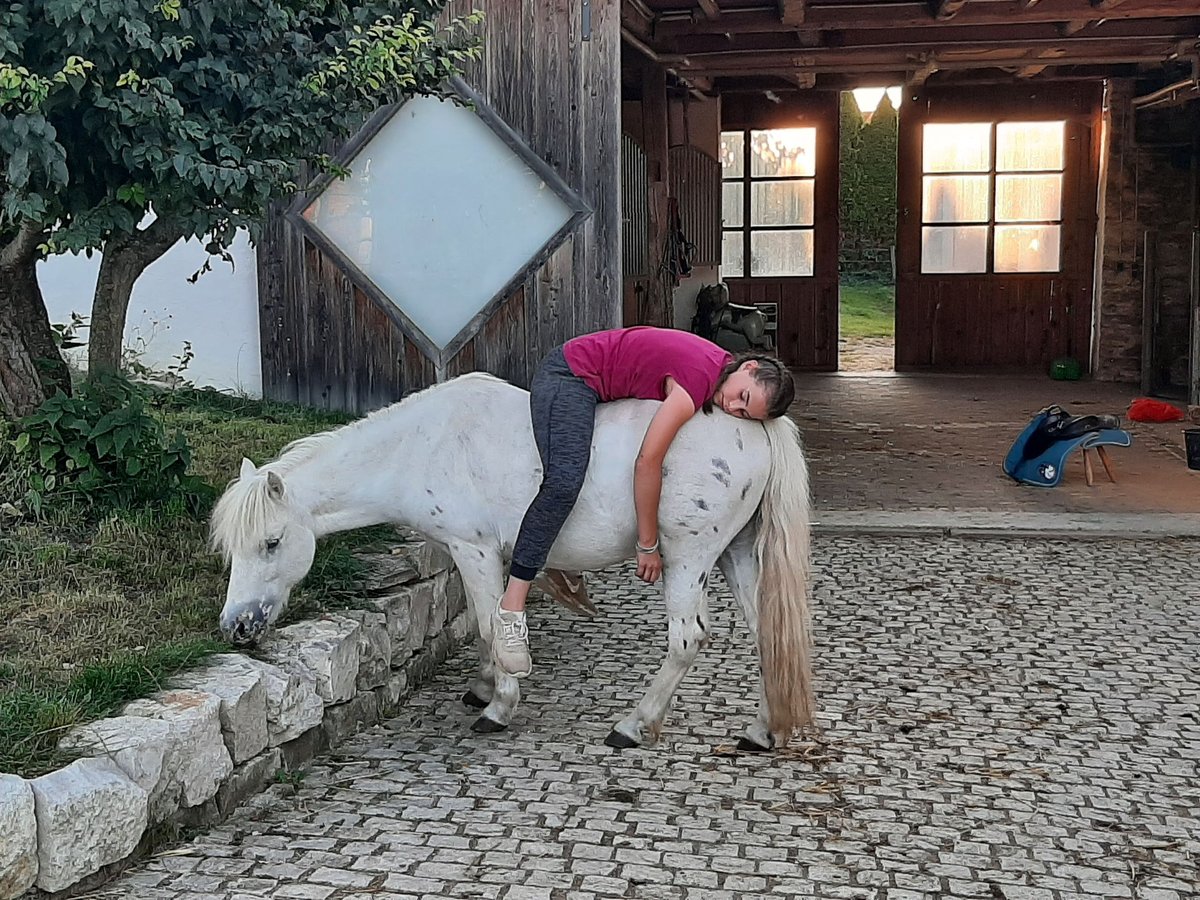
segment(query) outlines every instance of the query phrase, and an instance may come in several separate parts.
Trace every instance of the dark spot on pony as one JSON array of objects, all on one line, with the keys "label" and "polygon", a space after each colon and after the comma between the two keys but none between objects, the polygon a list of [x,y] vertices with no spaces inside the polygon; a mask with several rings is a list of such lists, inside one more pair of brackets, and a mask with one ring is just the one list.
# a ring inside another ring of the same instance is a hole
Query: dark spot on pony
[{"label": "dark spot on pony", "polygon": [[435,509],[438,514],[441,514],[443,511],[442,507],[438,506],[435,506]]},{"label": "dark spot on pony", "polygon": [[746,496],[752,486],[752,481],[748,481],[743,487],[741,491],[741,499],[745,499]]},{"label": "dark spot on pony", "polygon": [[744,450],[744,444],[741,433],[740,428],[735,430],[736,443],[737,449],[740,451]]},{"label": "dark spot on pony", "polygon": [[480,559],[485,558],[486,554],[483,550],[479,550],[476,552],[478,552]]},{"label": "dark spot on pony", "polygon": [[426,488],[425,491],[428,495],[432,496],[434,492],[433,491],[432,489]]},{"label": "dark spot on pony", "polygon": [[[708,573],[701,573],[697,583],[701,587],[705,586],[708,577]],[[696,620],[699,621],[699,619]]]},{"label": "dark spot on pony", "polygon": [[717,525],[713,525],[713,529],[712,529],[714,533],[718,533],[719,529]]},{"label": "dark spot on pony", "polygon": [[483,534],[482,530],[476,528],[475,533],[476,537],[481,538],[482,538]]},{"label": "dark spot on pony", "polygon": [[705,500],[701,498],[694,498],[693,503],[699,508],[706,511],[709,510],[709,506]]},{"label": "dark spot on pony", "polygon": [[717,469],[723,472],[727,475],[730,474],[730,468],[727,462],[722,458],[712,458],[712,465]]},{"label": "dark spot on pony", "polygon": [[713,472],[713,477],[725,487],[730,487],[730,480],[728,476],[720,472]]},{"label": "dark spot on pony", "polygon": [[703,621],[701,617],[697,615],[696,620],[697,626],[701,632],[707,632]]},{"label": "dark spot on pony", "polygon": [[665,478],[669,475],[669,467],[664,464],[662,467],[662,477]]}]

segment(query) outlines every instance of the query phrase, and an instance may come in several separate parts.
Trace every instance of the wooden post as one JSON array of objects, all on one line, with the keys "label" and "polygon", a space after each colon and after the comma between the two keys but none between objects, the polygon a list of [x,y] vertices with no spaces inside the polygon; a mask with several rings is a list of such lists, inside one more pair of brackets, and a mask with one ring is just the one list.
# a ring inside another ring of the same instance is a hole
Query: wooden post
[{"label": "wooden post", "polygon": [[639,315],[640,324],[668,327],[673,326],[673,283],[661,267],[669,236],[670,224],[668,212],[669,173],[668,132],[668,107],[665,68],[649,60],[644,60],[642,71],[642,108],[644,149],[646,154],[649,198],[648,260],[651,276]]}]

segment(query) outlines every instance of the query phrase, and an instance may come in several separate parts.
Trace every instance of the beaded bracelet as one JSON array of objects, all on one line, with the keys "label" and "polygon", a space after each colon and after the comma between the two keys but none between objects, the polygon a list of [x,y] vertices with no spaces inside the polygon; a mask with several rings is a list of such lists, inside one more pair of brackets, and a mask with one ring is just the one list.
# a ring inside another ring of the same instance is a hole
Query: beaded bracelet
[{"label": "beaded bracelet", "polygon": [[659,549],[659,541],[657,538],[651,547],[645,547],[641,546],[640,543],[635,542],[636,551],[640,554],[649,554],[656,553]]}]

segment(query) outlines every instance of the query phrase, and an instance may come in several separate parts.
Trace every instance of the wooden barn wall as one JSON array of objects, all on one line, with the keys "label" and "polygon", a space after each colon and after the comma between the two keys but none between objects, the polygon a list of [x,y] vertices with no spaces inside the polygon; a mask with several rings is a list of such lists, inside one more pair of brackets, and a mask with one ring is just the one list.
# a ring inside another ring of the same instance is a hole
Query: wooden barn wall
[{"label": "wooden barn wall", "polygon": [[[446,13],[453,16],[479,9],[485,13],[483,58],[463,75],[515,131],[579,193],[593,212],[541,268],[531,274],[447,366],[446,377],[483,369],[526,387],[544,354],[575,334],[621,324],[619,63],[620,45],[620,0],[591,0],[587,34],[582,4],[564,0],[451,0]],[[379,308],[333,262],[312,245],[278,208],[270,215],[259,251],[259,292],[264,396],[309,405],[363,413],[434,383],[434,367]]]}]

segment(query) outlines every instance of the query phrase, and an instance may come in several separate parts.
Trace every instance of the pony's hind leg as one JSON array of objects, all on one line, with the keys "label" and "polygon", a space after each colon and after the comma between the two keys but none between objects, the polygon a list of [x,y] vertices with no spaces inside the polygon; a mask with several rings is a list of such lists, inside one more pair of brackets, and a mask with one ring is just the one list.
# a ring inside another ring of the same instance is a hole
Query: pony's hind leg
[{"label": "pony's hind leg", "polygon": [[[754,546],[756,535],[754,520],[750,521],[719,557],[717,564],[742,610],[757,651],[759,644],[758,637],[759,619],[757,605],[758,564],[755,557]],[[758,681],[759,695],[758,716],[738,745],[738,750],[764,752],[774,748],[775,740],[769,728],[769,710],[763,686],[760,664]]]},{"label": "pony's hind leg", "polygon": [[491,655],[492,637],[492,614],[503,590],[504,565],[500,554],[492,549],[475,545],[451,544],[450,551],[460,573],[476,626],[480,670],[462,699],[466,706],[484,711],[472,726],[476,732],[487,733],[501,731],[509,724],[519,701],[519,681],[495,666]]},{"label": "pony's hind leg", "polygon": [[691,666],[703,642],[707,640],[708,621],[705,592],[706,576],[711,564],[711,559],[706,566],[669,566],[664,572],[664,588],[668,622],[668,650],[666,658],[646,694],[633,712],[616,725],[605,741],[608,746],[623,749],[639,746],[646,742],[656,740],[672,697]]}]

